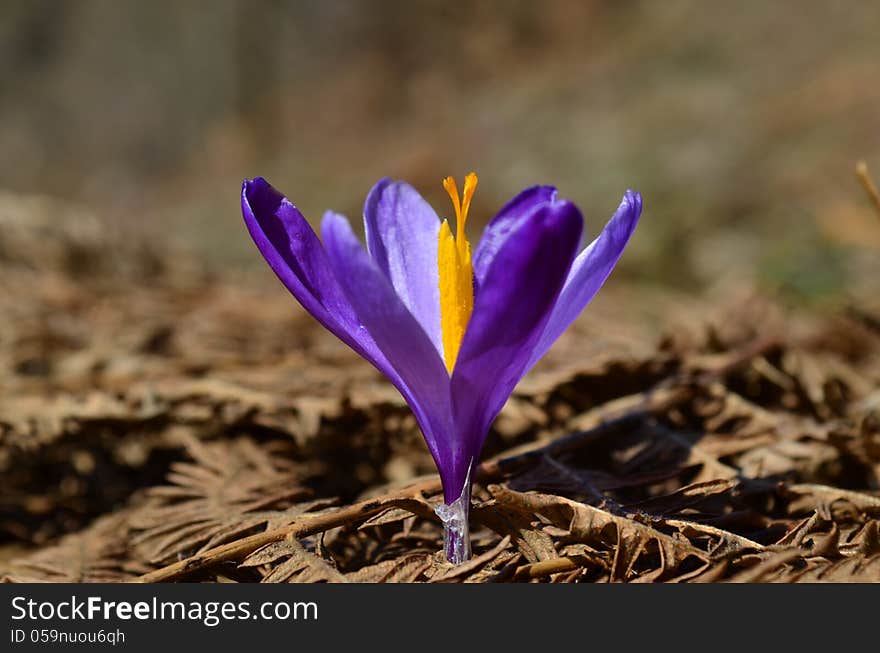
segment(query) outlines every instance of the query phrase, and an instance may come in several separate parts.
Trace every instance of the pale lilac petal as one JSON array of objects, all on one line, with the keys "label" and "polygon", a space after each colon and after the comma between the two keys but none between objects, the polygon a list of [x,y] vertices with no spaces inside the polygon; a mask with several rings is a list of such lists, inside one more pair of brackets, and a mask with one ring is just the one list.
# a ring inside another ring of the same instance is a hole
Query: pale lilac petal
[{"label": "pale lilac petal", "polygon": [[525,189],[507,203],[486,226],[474,252],[473,265],[475,281],[477,285],[481,284],[494,258],[504,242],[514,229],[519,221],[529,217],[536,206],[555,200],[556,194],[556,188],[551,186],[534,186]]},{"label": "pale lilac petal", "polygon": [[[454,481],[464,483],[470,461],[478,457],[490,425],[499,412],[522,375],[560,292],[580,242],[584,220],[577,208],[568,201],[556,200],[534,206],[529,215],[519,220],[495,255],[477,294],[473,311],[452,376],[452,392],[456,429],[453,449]],[[452,500],[458,496],[453,485]]]},{"label": "pale lilac petal", "polygon": [[442,343],[439,301],[438,240],[440,221],[434,210],[411,185],[385,178],[379,181],[370,192],[364,205],[364,224],[368,251],[378,266],[389,278],[397,294],[422,327],[438,351],[442,356]]},{"label": "pale lilac petal", "polygon": [[451,414],[449,399],[449,377],[442,359],[420,325],[397,295],[388,278],[369,255],[353,232],[347,219],[339,214],[327,211],[322,222],[322,236],[329,260],[336,277],[355,310],[363,329],[367,330],[392,367],[399,382],[398,387],[417,418],[429,447],[441,473],[450,468]]},{"label": "pale lilac petal", "polygon": [[549,349],[570,324],[574,321],[602,286],[618,261],[638,222],[642,209],[642,199],[639,193],[628,190],[617,210],[600,235],[577,256],[554,309],[529,362],[528,368],[532,367]]}]

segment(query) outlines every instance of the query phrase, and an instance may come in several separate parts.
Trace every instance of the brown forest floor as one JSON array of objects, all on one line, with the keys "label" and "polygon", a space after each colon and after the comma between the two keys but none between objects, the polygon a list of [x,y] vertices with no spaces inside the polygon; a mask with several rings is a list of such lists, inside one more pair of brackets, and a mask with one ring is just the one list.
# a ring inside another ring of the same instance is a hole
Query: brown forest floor
[{"label": "brown forest floor", "polygon": [[123,581],[136,579],[241,582],[360,581],[877,581],[880,572],[880,310],[853,300],[821,314],[786,309],[753,293],[737,290],[711,302],[628,289],[613,280],[602,296],[512,397],[489,439],[478,476],[472,517],[474,560],[452,568],[439,557],[441,531],[432,509],[439,501],[439,482],[411,414],[390,385],[302,312],[276,282],[210,278],[160,249],[114,236],[84,216],[64,216],[36,201],[26,224],[0,208],[0,577],[10,581]]}]

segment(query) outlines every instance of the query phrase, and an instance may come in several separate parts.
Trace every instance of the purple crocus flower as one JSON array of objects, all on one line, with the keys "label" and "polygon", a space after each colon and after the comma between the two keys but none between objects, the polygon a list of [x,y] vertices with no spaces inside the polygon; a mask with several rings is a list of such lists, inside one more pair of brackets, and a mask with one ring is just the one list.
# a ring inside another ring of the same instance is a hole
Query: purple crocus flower
[{"label": "purple crocus flower", "polygon": [[321,223],[323,245],[297,207],[262,178],[244,181],[241,199],[245,223],[259,250],[285,286],[318,321],[383,373],[398,389],[414,413],[441,476],[445,503],[436,511],[444,523],[446,556],[453,563],[469,558],[468,512],[473,472],[491,424],[518,383],[590,301],[613,269],[636,225],[642,209],[641,195],[629,190],[603,232],[579,254],[584,219],[575,205],[559,196],[553,186],[531,186],[509,201],[486,227],[472,255],[463,227],[478,178],[472,173],[466,178],[461,199],[451,177],[443,181],[456,213],[456,235],[411,185],[383,178],[371,189],[364,206],[366,250],[344,217],[328,210]]}]

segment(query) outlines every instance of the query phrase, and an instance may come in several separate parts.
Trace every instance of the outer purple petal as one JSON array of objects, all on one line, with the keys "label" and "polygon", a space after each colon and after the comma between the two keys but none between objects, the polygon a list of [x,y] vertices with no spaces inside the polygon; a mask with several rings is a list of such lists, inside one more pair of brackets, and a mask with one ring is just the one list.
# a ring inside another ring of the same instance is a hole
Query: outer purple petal
[{"label": "outer purple petal", "polygon": [[262,178],[256,178],[252,181],[244,180],[241,199],[242,212],[247,228],[258,248],[274,272],[304,308],[329,330],[386,374],[392,371],[385,358],[367,331],[362,328],[356,315],[330,267],[325,251],[311,227],[296,207]]},{"label": "outer purple petal", "polygon": [[556,196],[556,188],[551,186],[534,186],[525,189],[507,203],[489,223],[484,230],[473,256],[473,263],[474,275],[477,285],[481,284],[494,258],[507,238],[515,228],[519,221],[529,217],[535,208],[541,204],[553,201]]},{"label": "outer purple petal", "polygon": [[397,294],[422,327],[438,351],[442,354],[438,265],[438,239],[440,220],[432,208],[412,186],[402,182],[395,182],[387,178],[379,181],[370,192],[364,205],[364,218],[367,247],[376,264],[389,278]]},{"label": "outer purple petal", "polygon": [[456,485],[446,491],[447,502],[458,497],[471,461],[477,459],[489,427],[522,375],[563,285],[580,242],[583,226],[582,215],[571,202],[560,200],[540,204],[511,231],[494,257],[477,294],[473,311],[452,376],[452,393],[456,427],[456,438],[453,454]]},{"label": "outer purple petal", "polygon": [[642,198],[638,192],[627,190],[619,207],[600,235],[586,248],[577,257],[566,280],[563,290],[529,362],[528,368],[532,367],[547,351],[556,340],[577,317],[598,291],[611,272],[621,255],[636,226],[642,210]]},{"label": "outer purple petal", "polygon": [[331,267],[360,319],[363,328],[368,331],[393,368],[399,383],[395,383],[413,411],[421,426],[430,450],[445,481],[446,470],[450,468],[450,453],[451,413],[449,401],[449,377],[442,359],[419,324],[395,292],[389,280],[370,257],[353,232],[347,219],[338,214],[327,212],[322,222],[322,235]]}]

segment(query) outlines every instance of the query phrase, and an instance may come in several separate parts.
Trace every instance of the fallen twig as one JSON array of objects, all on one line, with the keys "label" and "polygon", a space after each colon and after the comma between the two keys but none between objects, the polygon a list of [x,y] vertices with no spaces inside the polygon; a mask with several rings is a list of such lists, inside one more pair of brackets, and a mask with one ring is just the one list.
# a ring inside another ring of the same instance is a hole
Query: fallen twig
[{"label": "fallen twig", "polygon": [[859,161],[856,165],[856,176],[863,187],[878,213],[880,213],[880,192],[874,182],[869,172],[866,161]]},{"label": "fallen twig", "polygon": [[410,503],[412,497],[422,492],[432,493],[440,490],[439,478],[422,482],[402,488],[395,493],[379,498],[373,498],[338,508],[312,514],[303,514],[296,522],[283,527],[255,534],[208,550],[140,576],[136,581],[146,583],[172,581],[223,562],[242,559],[262,546],[290,537],[300,538],[341,526],[366,519],[396,505],[406,506]]},{"label": "fallen twig", "polygon": [[576,561],[567,557],[561,557],[553,559],[546,560],[520,566],[515,571],[513,575],[513,580],[519,581],[532,579],[567,571],[573,571],[579,567]]}]

